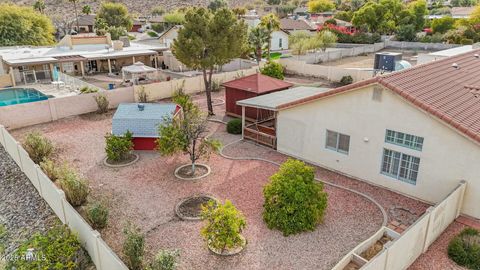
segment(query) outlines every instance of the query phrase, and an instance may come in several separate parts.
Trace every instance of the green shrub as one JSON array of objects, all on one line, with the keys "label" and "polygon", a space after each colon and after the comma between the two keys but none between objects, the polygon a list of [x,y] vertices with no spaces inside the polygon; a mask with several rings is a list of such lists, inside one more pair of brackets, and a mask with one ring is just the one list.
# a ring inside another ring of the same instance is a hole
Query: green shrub
[{"label": "green shrub", "polygon": [[466,267],[470,269],[480,269],[480,233],[478,230],[471,228],[466,228],[458,235],[451,240],[448,247],[448,254],[451,259],[459,265]]},{"label": "green shrub", "polygon": [[144,252],[144,247],[145,237],[140,231],[137,227],[131,224],[127,224],[124,230],[125,239],[123,245],[123,252],[126,257],[129,268],[133,270],[142,269],[143,260]]},{"label": "green shrub", "polygon": [[261,74],[269,76],[275,78],[283,80],[284,78],[284,70],[282,65],[276,62],[270,61],[269,62],[265,64],[263,68],[260,69],[261,73]]},{"label": "green shrub", "polygon": [[242,132],[242,120],[240,119],[231,119],[227,124],[227,132],[231,134],[241,134]]},{"label": "green shrub", "polygon": [[106,145],[105,150],[107,155],[107,159],[111,161],[123,161],[129,158],[130,153],[133,148],[133,143],[132,138],[133,134],[128,131],[122,136],[118,136],[111,134],[107,134],[105,137],[106,141]]},{"label": "green shrub", "polygon": [[213,202],[215,201],[209,201],[207,205],[202,205],[202,218],[206,220],[206,225],[201,230],[201,234],[208,244],[209,246],[222,251],[237,247],[243,244],[243,240],[241,233],[246,226],[246,220],[242,213],[236,209],[234,205],[227,199],[224,204]]},{"label": "green shrub", "polygon": [[161,250],[155,257],[153,261],[148,265],[150,266],[146,269],[149,270],[175,270],[177,267],[177,260],[179,256],[179,251],[177,250],[167,251],[169,250]]},{"label": "green shrub", "polygon": [[349,75],[345,75],[347,76],[343,76],[340,81],[340,83],[342,86],[351,84],[352,82],[353,84],[353,78]]},{"label": "green shrub", "polygon": [[25,140],[22,145],[23,147],[29,155],[32,160],[37,164],[50,157],[51,157],[55,149],[51,141],[45,137],[38,131],[34,131],[27,134]]},{"label": "green shrub", "polygon": [[86,200],[89,192],[89,189],[87,181],[79,176],[76,171],[67,165],[63,165],[63,167],[59,170],[58,174],[58,178],[57,180],[60,186],[64,192],[67,200],[72,206],[79,206],[83,204]]},{"label": "green shrub", "polygon": [[151,37],[158,37],[158,34],[154,31],[148,31],[147,34]]},{"label": "green shrub", "polygon": [[323,184],[314,180],[314,168],[306,165],[305,163],[297,160],[290,159],[281,165],[279,171],[270,177],[271,181],[264,188],[263,193],[265,198],[263,218],[267,225],[271,229],[277,229],[283,232],[284,236],[310,230],[315,230],[316,226],[323,221],[323,217],[327,206],[327,195],[323,190]]},{"label": "green shrub", "polygon": [[163,24],[159,23],[155,23],[151,24],[152,29],[156,32],[159,33],[161,33],[165,31],[165,28]]},{"label": "green shrub", "polygon": [[[0,224],[0,259],[4,255],[6,242],[7,235],[7,231],[6,227],[2,224]],[[0,261],[0,267],[1,265],[1,259]],[[1,267],[0,269],[2,269]]]},{"label": "green shrub", "polygon": [[220,81],[216,80],[212,80],[211,91],[215,92],[219,92],[221,89],[221,85]]},{"label": "green shrub", "polygon": [[25,254],[33,249],[33,255],[38,257],[36,260],[12,260],[8,262],[7,269],[53,269],[57,270],[63,269],[67,270],[86,269],[89,263],[89,259],[86,256],[79,242],[77,235],[71,232],[67,226],[61,225],[51,229],[45,234],[36,234],[22,244],[11,256],[25,258]]},{"label": "green shrub", "polygon": [[101,114],[104,113],[108,112],[109,103],[108,99],[105,95],[101,94],[97,95],[94,98],[97,104],[97,113]]},{"label": "green shrub", "polygon": [[40,167],[47,177],[52,181],[56,181],[59,173],[56,165],[54,161],[50,159],[46,159],[40,163]]},{"label": "green shrub", "polygon": [[108,220],[109,212],[108,208],[105,205],[105,203],[98,201],[94,201],[96,202],[92,202],[87,205],[86,210],[87,218],[90,223],[94,229],[100,229],[104,228],[107,224]]},{"label": "green shrub", "polygon": [[84,87],[80,88],[80,93],[83,94],[94,93],[98,92],[98,89],[94,88],[91,88],[87,86],[82,86]]},{"label": "green shrub", "polygon": [[148,95],[145,90],[145,87],[143,86],[141,86],[140,90],[139,90],[137,95],[138,99],[139,102],[142,103],[148,103]]}]

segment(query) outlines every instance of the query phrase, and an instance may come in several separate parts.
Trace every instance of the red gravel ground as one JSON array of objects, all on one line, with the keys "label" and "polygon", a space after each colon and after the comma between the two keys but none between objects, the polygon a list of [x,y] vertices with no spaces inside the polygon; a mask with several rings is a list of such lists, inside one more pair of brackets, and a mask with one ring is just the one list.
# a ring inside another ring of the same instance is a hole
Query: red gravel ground
[{"label": "red gravel ground", "polygon": [[458,265],[450,259],[449,259],[447,251],[448,245],[451,239],[463,230],[466,226],[456,221],[451,224],[447,228],[433,244],[429,247],[428,251],[420,256],[408,269],[411,270],[441,269],[444,270],[463,269],[467,269]]},{"label": "red gravel ground", "polygon": [[[274,165],[259,161],[233,161],[214,154],[209,161],[203,161],[211,166],[212,174],[198,181],[184,181],[174,178],[173,173],[175,168],[188,162],[186,156],[163,157],[154,152],[139,152],[140,160],[131,166],[120,168],[108,168],[102,165],[104,154],[104,135],[111,130],[111,115],[99,116],[93,114],[70,118],[14,131],[13,135],[21,139],[28,130],[39,129],[59,147],[59,159],[73,164],[89,180],[93,196],[108,198],[110,203],[110,224],[100,232],[106,241],[120,256],[123,242],[122,229],[126,222],[136,223],[146,235],[147,261],[160,249],[180,249],[180,269],[330,269],[348,252],[380,228],[383,220],[381,213],[373,203],[356,194],[326,185],[329,201],[324,223],[313,232],[286,237],[277,231],[268,230],[262,219],[263,189],[269,178],[278,168]],[[174,214],[174,205],[183,198],[198,193],[207,193],[221,200],[230,199],[247,218],[247,227],[243,234],[249,242],[246,248],[240,255],[229,257],[219,257],[209,252],[199,233],[202,222],[181,221]],[[417,213],[423,213],[428,205],[389,191],[319,168],[317,174],[322,179],[351,187],[363,191],[376,198],[386,209],[393,206],[406,207]],[[276,161],[284,161],[287,157],[274,151],[249,143],[242,142],[229,147],[225,152],[237,156],[251,155],[270,158]],[[241,138],[225,133],[223,124],[210,123],[213,136],[222,140],[225,144]],[[218,106],[215,111],[220,114],[222,107]],[[218,98],[223,93],[216,93]]]}]

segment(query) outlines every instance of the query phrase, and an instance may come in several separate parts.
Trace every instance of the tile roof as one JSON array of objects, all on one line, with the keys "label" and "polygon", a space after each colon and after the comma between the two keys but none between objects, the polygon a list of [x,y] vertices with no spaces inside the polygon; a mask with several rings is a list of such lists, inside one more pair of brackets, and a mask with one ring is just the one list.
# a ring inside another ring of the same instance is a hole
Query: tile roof
[{"label": "tile roof", "polygon": [[316,28],[310,25],[310,24],[303,20],[296,20],[288,18],[284,18],[280,20],[280,29],[285,30],[303,30],[314,31],[317,29]]},{"label": "tile roof", "polygon": [[260,94],[288,88],[294,85],[293,84],[282,80],[277,79],[264,75],[260,73],[256,73],[251,75],[244,77],[224,83],[223,82],[223,86]]},{"label": "tile roof", "polygon": [[[284,109],[329,96],[359,89],[365,86],[377,83],[394,92],[421,109],[440,119],[470,138],[480,143],[480,56],[480,48],[466,53],[417,66],[412,68],[382,76],[376,77],[338,88],[307,98],[294,101],[288,104],[284,104],[277,109]],[[454,62],[459,68],[453,67]]]}]

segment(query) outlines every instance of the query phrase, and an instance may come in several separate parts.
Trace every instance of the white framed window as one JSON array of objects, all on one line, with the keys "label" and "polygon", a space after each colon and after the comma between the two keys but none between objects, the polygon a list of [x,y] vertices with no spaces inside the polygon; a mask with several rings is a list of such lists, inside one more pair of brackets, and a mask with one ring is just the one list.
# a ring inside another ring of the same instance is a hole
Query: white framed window
[{"label": "white framed window", "polygon": [[394,144],[420,151],[422,151],[424,139],[425,138],[405,133],[391,130],[387,129],[386,132],[385,138],[385,142]]},{"label": "white framed window", "polygon": [[399,180],[415,185],[416,183],[419,170],[420,158],[416,157],[392,150],[384,148],[383,151],[383,155],[381,167],[381,173]]},{"label": "white framed window", "polygon": [[333,131],[329,130],[327,130],[326,143],[326,148],[332,150],[339,152],[339,153],[348,154],[349,150],[349,146],[350,136]]}]

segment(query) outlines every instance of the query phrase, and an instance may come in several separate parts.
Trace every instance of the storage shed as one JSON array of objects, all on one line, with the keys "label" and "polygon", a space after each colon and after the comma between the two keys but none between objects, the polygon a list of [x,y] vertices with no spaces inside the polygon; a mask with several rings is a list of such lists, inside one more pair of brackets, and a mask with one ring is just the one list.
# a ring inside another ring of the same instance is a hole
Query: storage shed
[{"label": "storage shed", "polygon": [[154,150],[156,146],[155,142],[158,138],[158,128],[163,122],[165,116],[170,116],[174,118],[179,116],[181,111],[181,107],[173,103],[159,104],[154,104],[148,103],[144,104],[138,103],[119,104],[119,106],[113,117],[112,124],[112,134],[118,136],[123,136],[128,131],[133,133],[134,150]]},{"label": "storage shed", "polygon": [[[223,85],[226,89],[225,93],[226,109],[226,114],[235,117],[241,117],[242,113],[242,108],[236,104],[237,101],[246,99],[290,88],[294,84],[267,76],[260,73],[257,73],[252,75],[247,76],[224,83]],[[262,114],[267,112],[254,108],[246,108],[245,117],[250,120],[258,120],[258,118],[265,118]]]}]

